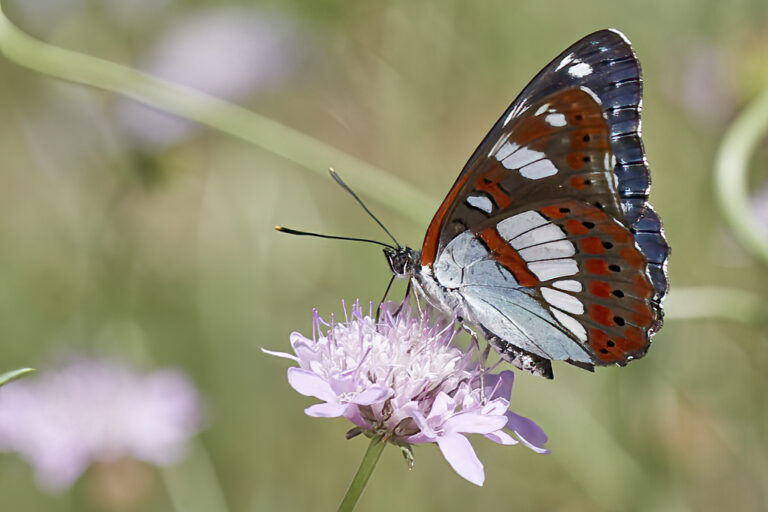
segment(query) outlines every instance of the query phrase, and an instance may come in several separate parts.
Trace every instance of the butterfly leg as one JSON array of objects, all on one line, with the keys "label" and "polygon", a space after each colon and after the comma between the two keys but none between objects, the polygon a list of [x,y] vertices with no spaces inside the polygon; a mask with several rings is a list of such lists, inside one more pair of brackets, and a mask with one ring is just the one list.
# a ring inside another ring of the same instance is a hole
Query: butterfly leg
[{"label": "butterfly leg", "polygon": [[[389,282],[384,294],[377,309],[376,317],[375,321],[377,325],[378,324],[382,307],[387,297],[396,276],[394,274]],[[399,313],[400,308],[402,308],[402,303],[400,307],[395,314]]]},{"label": "butterfly leg", "polygon": [[[410,298],[411,288],[411,282],[409,279],[408,284],[406,290],[405,295],[402,301],[398,307],[393,314],[393,316],[398,316],[405,304],[409,302]],[[390,286],[392,282],[393,281],[390,281]]]},{"label": "butterfly leg", "polygon": [[[414,296],[417,307],[420,317],[424,317],[424,312],[421,306],[419,299],[419,295],[417,292]],[[411,289],[411,283],[409,280],[408,291],[407,289],[407,294],[409,294]]]},{"label": "butterfly leg", "polygon": [[481,351],[481,349],[478,336],[472,328],[462,322],[459,317],[459,321],[462,329],[470,335],[472,341],[471,342],[480,354],[479,360],[480,368],[480,380],[481,402],[485,404],[485,397],[484,374],[488,369],[486,365],[491,349],[491,344],[486,344],[485,349]]}]

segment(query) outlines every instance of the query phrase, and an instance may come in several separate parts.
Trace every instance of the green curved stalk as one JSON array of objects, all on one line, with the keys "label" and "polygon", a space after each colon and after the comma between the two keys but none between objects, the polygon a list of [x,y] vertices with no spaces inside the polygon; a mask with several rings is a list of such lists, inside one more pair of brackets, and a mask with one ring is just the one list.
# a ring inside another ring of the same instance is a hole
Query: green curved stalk
[{"label": "green curved stalk", "polygon": [[739,289],[709,286],[699,287],[680,287],[672,289],[664,304],[666,313],[665,318],[677,320],[696,319],[714,319],[727,320],[755,324],[768,322],[768,302],[758,294]]},{"label": "green curved stalk", "polygon": [[338,512],[351,512],[354,508],[360,497],[382,453],[384,448],[387,444],[382,435],[377,435],[372,438],[358,470],[350,484],[349,487],[338,508]]},{"label": "green curved stalk", "polygon": [[403,217],[421,224],[428,218],[437,201],[395,176],[305,134],[241,107],[189,88],[158,79],[125,66],[94,57],[63,49],[32,38],[13,25],[3,12],[0,4],[0,50],[8,59],[21,66],[49,76],[106,90],[126,96],[146,104],[215,129],[246,141],[318,174],[325,175],[329,167],[334,167],[361,193],[388,206]]},{"label": "green curved stalk", "polygon": [[715,192],[719,207],[731,229],[747,250],[768,265],[768,235],[764,226],[759,223],[749,209],[748,180],[749,161],[758,143],[768,130],[768,88],[749,104],[728,128],[718,149],[715,162]]},{"label": "green curved stalk", "polygon": [[0,374],[0,386],[1,386],[35,371],[34,369],[30,368],[24,368]]}]

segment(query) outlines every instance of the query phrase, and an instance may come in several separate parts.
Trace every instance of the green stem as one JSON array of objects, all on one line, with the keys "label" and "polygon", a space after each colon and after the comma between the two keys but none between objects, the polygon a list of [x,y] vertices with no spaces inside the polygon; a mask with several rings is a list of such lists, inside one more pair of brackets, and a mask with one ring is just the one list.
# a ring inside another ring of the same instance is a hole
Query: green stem
[{"label": "green stem", "polygon": [[0,374],[0,386],[24,376],[35,371],[34,369],[30,368],[24,368]]},{"label": "green stem", "polygon": [[384,437],[380,435],[372,438],[358,470],[350,484],[348,489],[338,508],[338,512],[349,512],[353,510],[363,491],[381,455],[386,444]]},{"label": "green stem", "polygon": [[749,167],[749,161],[758,143],[768,130],[768,88],[751,103],[744,110],[729,127],[724,136],[717,152],[715,163],[715,192],[720,209],[733,232],[745,247],[765,264],[768,264],[768,236],[765,229],[750,212],[747,175]]},{"label": "green stem", "polygon": [[385,204],[405,218],[420,224],[426,222],[437,201],[395,176],[305,134],[243,108],[187,87],[161,80],[122,65],[60,48],[32,38],[13,25],[3,12],[0,5],[0,51],[10,60],[21,66],[49,76],[102,89],[123,95],[165,111],[202,124],[246,141],[318,174],[325,175],[329,166],[336,167],[349,183],[363,194]]},{"label": "green stem", "polygon": [[760,324],[768,321],[768,303],[759,294],[740,289],[710,286],[702,286],[698,287],[674,287],[664,304],[666,313],[664,318],[677,320],[696,319],[717,319],[735,321],[750,324]]}]

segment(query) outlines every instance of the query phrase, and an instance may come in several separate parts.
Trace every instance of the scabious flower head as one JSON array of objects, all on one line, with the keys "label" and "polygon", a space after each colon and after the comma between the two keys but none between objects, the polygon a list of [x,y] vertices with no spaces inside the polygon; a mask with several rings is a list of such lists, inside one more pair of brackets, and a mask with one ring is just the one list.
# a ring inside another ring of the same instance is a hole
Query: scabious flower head
[{"label": "scabious flower head", "polygon": [[432,320],[432,310],[415,316],[405,304],[399,313],[393,313],[391,305],[383,306],[380,321],[376,321],[370,307],[367,316],[357,302],[341,323],[332,318],[329,325],[314,311],[312,339],[295,332],[291,334],[290,341],[295,355],[269,351],[264,352],[294,360],[299,365],[288,369],[288,382],[299,393],[321,399],[322,403],[311,406],[304,411],[310,416],[325,417],[343,416],[357,426],[353,431],[363,431],[371,435],[382,435],[389,441],[404,447],[426,443],[436,443],[446,459],[458,474],[475,484],[482,485],[484,478],[483,468],[465,434],[480,434],[497,443],[506,445],[517,444],[518,440],[539,453],[548,452],[542,447],[548,438],[535,423],[508,410],[514,374],[510,370],[491,375],[477,360],[474,345],[463,351],[452,343],[457,331],[453,321]]},{"label": "scabious flower head", "polygon": [[128,458],[166,466],[180,459],[187,440],[200,429],[200,407],[197,391],[184,376],[174,370],[160,370],[141,375],[114,360],[81,358],[59,367],[41,371],[36,375],[0,388],[0,450],[17,453],[34,467],[39,485],[48,490],[68,488],[93,462]]}]

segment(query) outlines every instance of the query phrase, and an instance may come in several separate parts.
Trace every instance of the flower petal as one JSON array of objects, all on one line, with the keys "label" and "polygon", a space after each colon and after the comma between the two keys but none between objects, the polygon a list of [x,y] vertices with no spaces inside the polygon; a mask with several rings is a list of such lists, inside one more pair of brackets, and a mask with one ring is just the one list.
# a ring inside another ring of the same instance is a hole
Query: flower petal
[{"label": "flower petal", "polygon": [[347,407],[344,413],[344,417],[351,422],[357,426],[366,429],[370,429],[371,427],[363,418],[360,412],[358,407]]},{"label": "flower petal", "polygon": [[484,405],[481,410],[481,413],[487,415],[498,415],[502,416],[506,413],[509,408],[510,403],[507,399],[503,398],[497,398],[489,402]]},{"label": "flower petal", "polygon": [[437,438],[437,443],[443,456],[452,468],[462,477],[476,485],[482,486],[484,481],[484,474],[483,465],[477,457],[475,452],[470,443],[463,435],[457,434]]},{"label": "flower petal", "polygon": [[507,428],[513,431],[522,442],[525,445],[538,453],[549,453],[549,450],[542,446],[547,442],[548,438],[542,429],[531,420],[510,411],[506,413],[507,421]]},{"label": "flower petal", "polygon": [[325,401],[334,402],[337,400],[337,396],[326,381],[313,372],[299,368],[292,367],[287,369],[287,375],[289,383],[297,392],[306,396],[312,396]]},{"label": "flower petal", "polygon": [[266,349],[262,347],[261,350],[264,353],[274,356],[288,359],[292,360],[299,363],[299,359],[295,356],[294,355],[282,352],[273,351]]},{"label": "flower petal", "polygon": [[356,395],[350,402],[359,405],[370,405],[386,399],[391,395],[392,391],[391,389],[383,386],[374,385]]},{"label": "flower petal", "polygon": [[446,415],[454,410],[456,404],[455,400],[444,392],[440,392],[435,399],[427,418],[432,419],[441,416]]},{"label": "flower petal", "polygon": [[492,374],[487,374],[484,376],[485,388],[485,393],[489,400],[493,400],[497,398],[506,398],[508,401],[511,395],[514,378],[514,372],[510,370],[506,370],[496,375]]},{"label": "flower petal", "polygon": [[518,444],[518,441],[513,437],[501,430],[499,430],[491,433],[484,434],[485,437],[494,442],[498,444],[507,445],[513,445]]},{"label": "flower petal", "polygon": [[349,406],[348,404],[334,403],[324,403],[311,406],[305,409],[305,413],[310,416],[317,417],[338,417],[343,415]]},{"label": "flower petal", "polygon": [[470,433],[487,434],[502,429],[507,423],[507,417],[500,415],[487,415],[477,412],[464,412],[452,416],[444,422],[443,427],[447,434],[460,433]]}]

